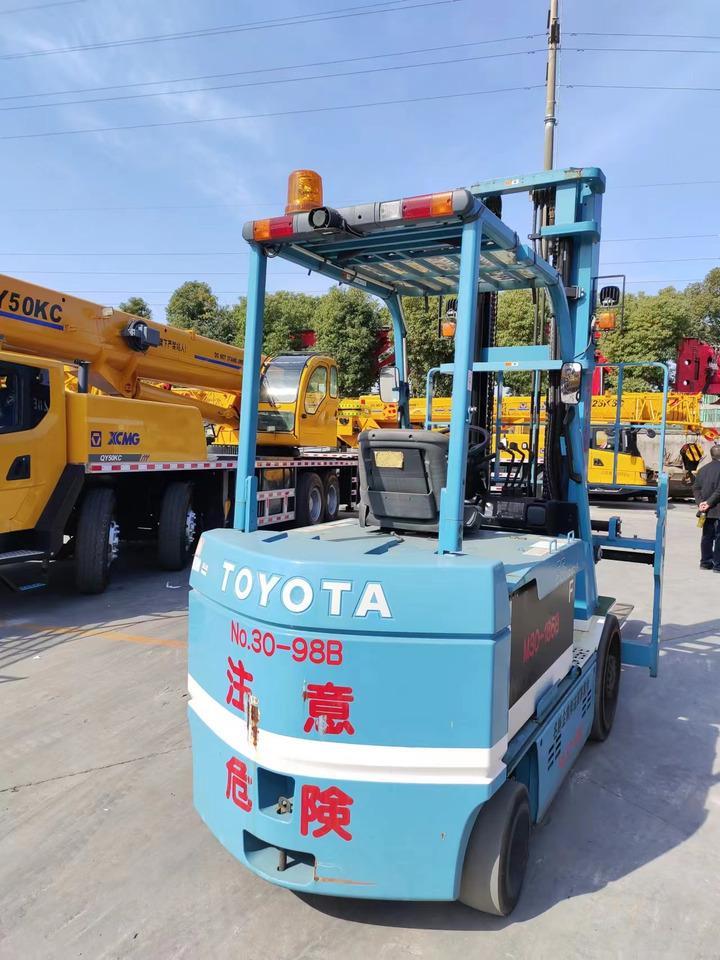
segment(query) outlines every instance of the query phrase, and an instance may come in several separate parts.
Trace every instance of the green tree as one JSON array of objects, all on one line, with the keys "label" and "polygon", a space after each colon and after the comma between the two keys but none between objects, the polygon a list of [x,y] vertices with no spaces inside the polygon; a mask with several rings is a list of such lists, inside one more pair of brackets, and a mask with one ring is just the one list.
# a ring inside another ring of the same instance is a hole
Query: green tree
[{"label": "green tree", "polygon": [[714,344],[720,343],[720,268],[713,268],[700,283],[689,284],[684,292],[687,299],[692,318],[692,329],[690,335],[694,336]]},{"label": "green tree", "polygon": [[[535,309],[531,291],[527,289],[507,291],[499,294],[495,342],[500,347],[531,345],[534,341]],[[504,374],[503,384],[513,395],[524,395],[530,393],[532,382],[532,375],[528,372]]]},{"label": "green tree", "polygon": [[136,296],[131,296],[125,301],[119,304],[118,309],[143,319],[152,319],[152,312],[150,306],[142,297]]},{"label": "green tree", "polygon": [[[426,376],[429,369],[452,361],[454,344],[452,339],[439,337],[438,332],[438,297],[428,298],[427,307],[423,297],[404,297],[402,303],[407,331],[408,372],[412,396],[424,396],[426,391]],[[434,394],[439,395],[446,393],[451,387],[449,379],[436,377],[434,383]],[[387,324],[391,323],[388,315]]]},{"label": "green tree", "polygon": [[[315,329],[315,314],[320,298],[305,294],[286,291],[280,291],[265,295],[263,346],[263,353],[273,355],[302,349],[301,334],[304,330]],[[246,309],[246,299],[242,298],[235,308],[237,320],[236,343],[242,347],[244,340]]]},{"label": "green tree", "polygon": [[[675,361],[679,341],[693,332],[693,316],[688,295],[672,287],[666,287],[653,296],[642,293],[625,295],[623,326],[600,337],[599,352],[612,362],[631,361]],[[662,371],[650,369],[646,370],[629,368],[625,373],[623,390],[644,390],[662,385]]]},{"label": "green tree", "polygon": [[319,299],[315,313],[315,327],[317,334],[317,349],[335,358],[339,368],[339,388],[342,396],[354,396],[367,392],[376,382],[378,375],[377,350],[378,331],[381,325],[381,311],[367,295],[357,289],[343,290],[335,288]]},{"label": "green tree", "polygon": [[202,335],[222,342],[231,343],[235,341],[238,320],[237,311],[231,308],[221,306],[207,283],[195,281],[188,281],[177,288],[170,298],[166,310],[166,318],[168,324],[186,329],[191,329]]}]

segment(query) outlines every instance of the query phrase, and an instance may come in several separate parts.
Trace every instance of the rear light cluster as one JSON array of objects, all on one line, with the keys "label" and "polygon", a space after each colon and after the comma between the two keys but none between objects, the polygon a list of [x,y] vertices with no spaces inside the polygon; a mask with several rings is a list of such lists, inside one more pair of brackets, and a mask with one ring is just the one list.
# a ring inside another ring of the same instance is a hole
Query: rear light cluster
[{"label": "rear light cluster", "polygon": [[265,241],[273,239],[291,236],[293,233],[293,221],[294,219],[292,215],[287,215],[269,219],[257,220],[253,222],[253,240],[258,241]]},{"label": "rear light cluster", "polygon": [[414,219],[453,215],[453,191],[446,192],[409,198],[402,201],[402,214],[404,219]]},{"label": "rear light cluster", "polygon": [[380,221],[384,222],[392,220],[407,220],[440,217],[453,215],[453,191],[424,195],[398,200],[381,202],[380,207]]}]

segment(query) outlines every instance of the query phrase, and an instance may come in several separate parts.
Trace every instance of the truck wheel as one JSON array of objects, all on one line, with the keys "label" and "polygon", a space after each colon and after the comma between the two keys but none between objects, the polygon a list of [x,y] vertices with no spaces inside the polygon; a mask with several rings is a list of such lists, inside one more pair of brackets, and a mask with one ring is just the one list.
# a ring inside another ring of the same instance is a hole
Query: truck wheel
[{"label": "truck wheel", "polygon": [[199,536],[199,526],[197,514],[193,508],[193,485],[185,480],[169,483],[163,495],[158,528],[158,562],[163,569],[177,571],[184,568],[194,549]]},{"label": "truck wheel", "polygon": [[459,898],[462,903],[474,909],[497,916],[507,916],[515,907],[520,897],[528,860],[531,818],[527,788],[516,780],[508,780],[481,808],[469,838],[464,860]]},{"label": "truck wheel", "polygon": [[324,481],[324,500],[325,522],[331,522],[337,520],[340,508],[340,486],[337,476],[333,473],[328,473]]},{"label": "truck wheel", "polygon": [[115,493],[110,487],[98,487],[88,490],[81,504],[75,538],[74,558],[76,587],[81,592],[87,594],[99,594],[107,587],[110,566],[118,556],[119,548],[119,527],[115,519]]},{"label": "truck wheel", "polygon": [[606,619],[598,650],[596,671],[594,716],[590,736],[591,740],[601,742],[607,738],[612,728],[618,700],[621,671],[621,637],[619,624],[615,615],[609,614]]},{"label": "truck wheel", "polygon": [[324,518],[325,491],[320,477],[314,472],[300,474],[297,480],[295,499],[295,520],[298,526],[305,526],[316,525],[323,522]]}]

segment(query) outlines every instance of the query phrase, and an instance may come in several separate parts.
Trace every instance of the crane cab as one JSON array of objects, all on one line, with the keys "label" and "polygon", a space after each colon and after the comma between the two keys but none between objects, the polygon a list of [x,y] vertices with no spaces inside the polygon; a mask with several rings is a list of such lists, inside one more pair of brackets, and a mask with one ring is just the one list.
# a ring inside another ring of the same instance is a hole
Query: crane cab
[{"label": "crane cab", "polygon": [[281,447],[335,447],[337,441],[338,371],[336,362],[328,356],[310,354],[290,353],[267,359],[261,369],[257,428],[259,446],[273,445]]},{"label": "crane cab", "polygon": [[64,366],[57,362],[0,351],[0,482],[0,548],[11,549],[21,532],[34,530],[66,464],[66,415],[64,399]]}]

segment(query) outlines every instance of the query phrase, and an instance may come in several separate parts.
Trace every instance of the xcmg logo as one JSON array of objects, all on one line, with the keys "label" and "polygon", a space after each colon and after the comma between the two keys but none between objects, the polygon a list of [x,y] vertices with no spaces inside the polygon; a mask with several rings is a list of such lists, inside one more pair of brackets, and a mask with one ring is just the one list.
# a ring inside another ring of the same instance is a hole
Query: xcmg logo
[{"label": "xcmg logo", "polygon": [[[107,444],[111,446],[136,446],[140,444],[141,440],[140,434],[136,432],[120,431],[110,431],[108,434]],[[93,429],[90,433],[90,446],[93,448],[98,448],[102,446],[102,431]]]},{"label": "xcmg logo", "polygon": [[111,431],[109,435],[108,445],[113,446],[136,446],[140,444],[140,434],[136,432]]}]

